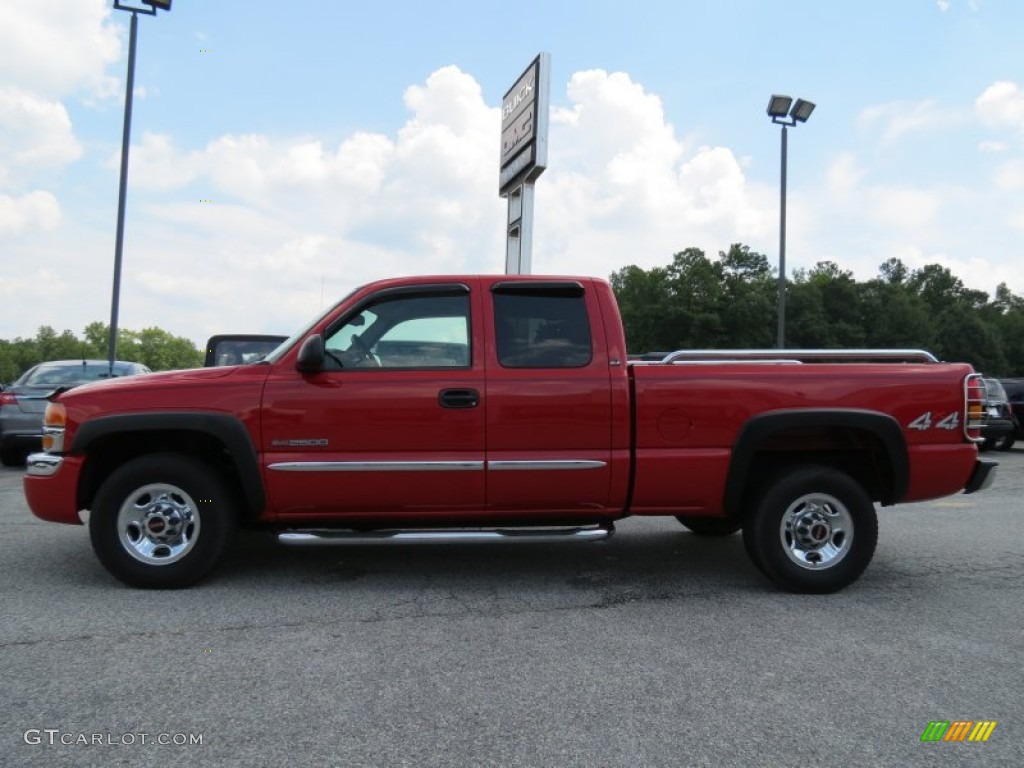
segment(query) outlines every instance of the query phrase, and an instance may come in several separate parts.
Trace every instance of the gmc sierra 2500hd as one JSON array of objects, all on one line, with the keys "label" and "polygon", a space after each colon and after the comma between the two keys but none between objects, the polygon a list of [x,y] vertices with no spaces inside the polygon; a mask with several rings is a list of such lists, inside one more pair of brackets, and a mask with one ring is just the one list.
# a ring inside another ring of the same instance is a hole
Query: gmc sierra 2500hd
[{"label": "gmc sierra 2500hd", "polygon": [[873,557],[877,536],[876,507],[980,490],[993,481],[995,463],[978,458],[984,388],[969,365],[940,363],[926,353],[805,351],[675,353],[658,362],[630,362],[615,297],[607,283],[595,278],[518,276],[443,276],[385,280],[360,287],[256,364],[172,372],[91,384],[53,395],[45,413],[45,451],[30,456],[24,484],[30,508],[42,520],[88,525],[92,545],[103,566],[129,586],[181,588],[202,579],[222,560],[237,525],[270,527],[282,542],[299,545],[402,540],[591,540],[609,537],[615,520],[631,515],[668,515],[702,536],[741,533],[747,552],[760,571],[783,588],[801,592],[833,592],[856,580]]}]

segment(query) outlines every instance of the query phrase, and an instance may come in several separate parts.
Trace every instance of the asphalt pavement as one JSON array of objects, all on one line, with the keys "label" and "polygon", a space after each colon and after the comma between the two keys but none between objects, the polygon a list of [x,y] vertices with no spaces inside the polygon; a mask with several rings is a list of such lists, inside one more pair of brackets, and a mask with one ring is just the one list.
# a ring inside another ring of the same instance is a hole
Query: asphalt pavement
[{"label": "asphalt pavement", "polygon": [[[215,576],[190,591],[148,592],[125,588],[105,573],[92,553],[85,528],[44,523],[31,516],[21,494],[21,471],[0,469],[0,764],[7,766],[552,766],[759,766],[1024,766],[1024,450],[993,454],[1002,464],[994,487],[979,494],[880,510],[879,550],[864,577],[840,594],[804,597],[778,592],[747,561],[739,534],[716,541],[688,533],[672,519],[626,519],[608,543],[288,549],[259,534],[245,534]],[[996,721],[987,742],[921,741],[933,721]]]}]

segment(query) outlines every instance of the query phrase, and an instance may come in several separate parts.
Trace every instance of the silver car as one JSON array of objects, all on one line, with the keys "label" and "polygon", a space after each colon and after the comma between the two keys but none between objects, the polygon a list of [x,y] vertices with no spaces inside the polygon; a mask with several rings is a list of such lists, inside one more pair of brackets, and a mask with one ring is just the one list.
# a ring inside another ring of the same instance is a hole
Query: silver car
[{"label": "silver car", "polygon": [[30,369],[0,392],[0,461],[5,466],[23,465],[28,453],[41,450],[42,419],[46,404],[45,397],[59,387],[70,388],[88,382],[111,377],[121,377],[152,372],[148,367],[136,362],[115,361],[112,375],[108,360],[66,360],[41,363]]}]

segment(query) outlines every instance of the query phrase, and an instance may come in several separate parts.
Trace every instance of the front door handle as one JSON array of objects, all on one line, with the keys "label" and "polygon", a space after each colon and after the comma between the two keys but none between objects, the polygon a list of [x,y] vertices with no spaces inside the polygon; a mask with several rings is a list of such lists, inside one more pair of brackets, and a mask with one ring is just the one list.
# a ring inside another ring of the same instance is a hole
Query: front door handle
[{"label": "front door handle", "polygon": [[476,407],[479,403],[479,391],[471,388],[444,389],[439,392],[438,400],[441,407],[446,408],[471,408]]}]

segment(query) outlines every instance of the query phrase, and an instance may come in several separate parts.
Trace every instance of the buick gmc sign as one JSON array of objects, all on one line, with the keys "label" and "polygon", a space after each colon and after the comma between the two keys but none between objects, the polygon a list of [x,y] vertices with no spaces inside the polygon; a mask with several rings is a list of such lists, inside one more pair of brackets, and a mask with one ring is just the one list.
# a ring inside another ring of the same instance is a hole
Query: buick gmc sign
[{"label": "buick gmc sign", "polygon": [[503,195],[522,182],[536,178],[546,168],[547,152],[547,120],[548,102],[549,56],[543,53],[538,55],[503,97],[501,116],[501,141],[499,165],[499,193]]}]

